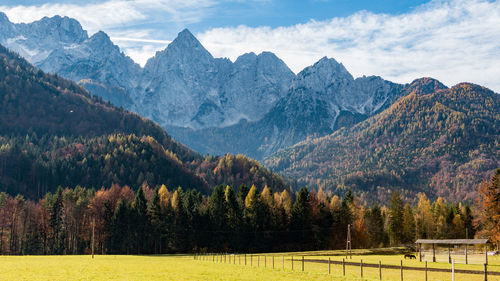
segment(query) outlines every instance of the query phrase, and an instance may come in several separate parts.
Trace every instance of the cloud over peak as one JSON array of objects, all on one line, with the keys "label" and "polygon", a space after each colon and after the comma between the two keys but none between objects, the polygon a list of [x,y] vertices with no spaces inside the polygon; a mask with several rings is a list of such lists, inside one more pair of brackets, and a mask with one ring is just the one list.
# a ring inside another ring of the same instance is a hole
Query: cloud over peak
[{"label": "cloud over peak", "polygon": [[379,75],[398,82],[409,82],[417,77],[430,76],[435,77],[450,85],[465,81],[469,81],[485,85],[500,93],[500,81],[496,77],[500,77],[500,41],[495,38],[500,38],[500,2],[495,2],[477,0],[434,1],[421,6],[409,13],[397,15],[378,14],[362,11],[347,17],[338,17],[323,21],[312,20],[307,23],[278,28],[241,26],[211,29],[199,34],[200,41],[216,56],[224,56],[233,59],[245,52],[273,51],[281,58],[296,72],[313,63],[325,55],[341,61],[355,76],[368,75]]}]

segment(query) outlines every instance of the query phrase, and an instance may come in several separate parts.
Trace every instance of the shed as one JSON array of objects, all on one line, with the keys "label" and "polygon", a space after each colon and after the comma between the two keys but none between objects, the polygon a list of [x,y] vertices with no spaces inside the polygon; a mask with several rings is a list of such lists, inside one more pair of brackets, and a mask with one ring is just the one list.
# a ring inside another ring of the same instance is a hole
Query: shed
[{"label": "shed", "polygon": [[433,253],[433,257],[432,261],[434,262],[436,261],[435,250],[436,245],[448,245],[448,260],[451,264],[451,257],[450,250],[451,246],[460,245],[465,245],[465,258],[466,264],[468,263],[467,248],[468,245],[484,245],[485,255],[485,264],[489,263],[488,262],[487,251],[487,247],[488,239],[419,239],[415,242],[418,246],[419,252],[419,260],[422,261],[422,244],[432,244]]}]

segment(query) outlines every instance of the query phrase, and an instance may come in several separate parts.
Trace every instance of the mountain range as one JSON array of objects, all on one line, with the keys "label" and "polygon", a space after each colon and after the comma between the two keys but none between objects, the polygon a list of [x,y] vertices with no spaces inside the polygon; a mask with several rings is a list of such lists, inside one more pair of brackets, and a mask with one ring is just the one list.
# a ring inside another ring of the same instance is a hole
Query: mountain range
[{"label": "mountain range", "polygon": [[224,58],[214,58],[188,30],[184,30],[162,51],[156,53],[142,68],[121,52],[104,32],[99,32],[89,37],[76,20],[65,17],[44,18],[29,24],[12,24],[4,14],[0,14],[0,30],[4,31],[0,42],[43,70],[76,81],[92,94],[149,118],[168,130],[174,138],[201,153],[215,155],[243,153],[260,160],[274,152],[308,138],[326,135],[341,127],[350,126],[386,108],[405,93],[405,85],[399,85],[375,76],[354,79],[342,64],[326,57],[296,75],[275,55],[269,52],[244,54],[233,62]]},{"label": "mountain range", "polygon": [[[52,170],[67,166],[73,172],[88,154],[108,174],[97,176],[94,182],[66,179],[65,184],[93,184],[97,181],[135,185],[145,181],[158,184],[167,179],[204,189],[217,184],[267,184],[281,188],[287,186],[282,178],[241,154],[263,161],[269,167],[303,185],[319,187],[341,194],[349,187],[355,188],[362,198],[387,201],[392,190],[400,188],[410,201],[420,191],[431,197],[443,196],[453,200],[474,199],[473,187],[500,165],[500,118],[499,95],[485,88],[469,83],[463,83],[449,88],[433,78],[421,78],[407,84],[394,83],[377,76],[354,78],[343,65],[332,58],[325,57],[295,75],[276,55],[269,52],[244,54],[234,61],[224,58],[214,58],[188,30],[183,30],[163,51],[159,51],[142,68],[121,52],[106,34],[100,31],[90,37],[76,20],[65,17],[44,18],[29,24],[13,24],[0,11],[0,43],[17,52],[39,68],[59,76],[48,75],[34,68],[15,82],[5,81],[6,93],[3,101],[7,106],[0,116],[3,146],[13,142],[28,152],[34,141],[23,141],[21,136],[40,133],[67,138],[66,141],[41,145],[30,157],[43,159],[37,167]],[[142,171],[118,165],[127,158],[105,140],[120,140],[123,150],[152,152],[131,161],[142,167]],[[63,154],[55,154],[60,162],[56,166],[42,155],[44,151],[64,151],[82,146],[77,157],[64,160]],[[23,100],[10,104],[19,92],[34,93],[30,76],[36,77],[35,89],[50,87],[52,95],[25,95]],[[18,58],[20,68],[8,61],[3,63],[16,70],[7,77],[23,72],[23,66],[29,64]],[[0,183],[4,187],[20,182],[28,187],[18,176]],[[179,168],[152,171],[144,163]],[[116,157],[114,165],[104,166],[107,153]],[[113,105],[135,112],[156,122],[159,126]],[[20,166],[33,160],[17,159]],[[79,96],[70,95],[72,102],[67,103],[68,92]],[[182,181],[183,176],[193,180],[189,183]],[[107,148],[101,151],[94,149],[101,145]],[[166,154],[170,164],[162,162]],[[198,153],[224,156],[202,156]],[[59,102],[51,104],[48,97]],[[75,84],[58,76],[74,80]],[[91,95],[77,86],[83,86]]]},{"label": "mountain range", "polygon": [[474,200],[477,185],[500,166],[500,95],[480,86],[468,83],[462,83],[448,89],[435,80],[427,78],[414,81],[409,88],[410,93],[397,101],[386,110],[350,128],[343,128],[327,136],[299,143],[292,147],[278,152],[266,159],[264,163],[268,166],[284,175],[299,179],[302,184],[314,185],[342,193],[347,186],[355,189],[364,199],[375,198],[387,202],[393,189],[399,189],[410,201],[414,201],[418,192],[425,192],[430,198],[443,197],[451,201]]},{"label": "mountain range", "polygon": [[29,198],[36,198],[53,191],[60,185],[64,187],[84,186],[90,188],[110,187],[112,184],[127,185],[135,189],[143,184],[153,187],[165,184],[169,188],[195,189],[207,193],[215,186],[221,184],[238,187],[243,184],[249,186],[253,184],[262,189],[266,184],[280,190],[288,187],[281,177],[264,168],[256,161],[242,155],[217,157],[204,157],[172,139],[159,125],[136,114],[114,106],[88,94],[88,92],[73,82],[56,75],[47,74],[33,66],[13,52],[0,45],[0,191],[14,195],[19,193]]}]

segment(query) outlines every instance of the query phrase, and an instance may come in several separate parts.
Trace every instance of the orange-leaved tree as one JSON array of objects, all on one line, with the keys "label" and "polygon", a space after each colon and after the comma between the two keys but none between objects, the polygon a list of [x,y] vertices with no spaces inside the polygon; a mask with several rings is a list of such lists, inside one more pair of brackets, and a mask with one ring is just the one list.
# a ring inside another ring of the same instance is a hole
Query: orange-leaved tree
[{"label": "orange-leaved tree", "polygon": [[479,235],[487,237],[498,244],[500,241],[500,169],[497,169],[489,180],[483,181],[479,186],[479,198],[477,204],[480,211],[476,220],[475,221],[476,225],[480,230]]}]

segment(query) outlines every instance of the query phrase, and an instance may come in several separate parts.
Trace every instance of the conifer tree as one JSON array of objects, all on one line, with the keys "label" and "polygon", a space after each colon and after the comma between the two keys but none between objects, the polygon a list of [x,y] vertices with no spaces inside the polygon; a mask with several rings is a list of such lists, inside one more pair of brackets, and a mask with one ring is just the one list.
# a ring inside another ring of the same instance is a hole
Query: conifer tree
[{"label": "conifer tree", "polygon": [[406,244],[411,244],[415,242],[415,228],[416,228],[415,224],[415,220],[413,211],[410,205],[407,203],[404,208],[403,215],[403,231],[402,242]]},{"label": "conifer tree", "polygon": [[162,216],[163,214],[161,205],[161,201],[159,193],[159,187],[154,190],[153,198],[151,199],[151,203],[148,209],[148,215],[151,227],[151,237],[153,241],[154,249],[155,254],[161,253],[162,233]]},{"label": "conifer tree", "polygon": [[389,208],[389,232],[392,245],[398,245],[403,242],[404,238],[403,227],[403,203],[400,196],[399,192],[395,189],[391,197]]},{"label": "conifer tree", "polygon": [[144,195],[143,187],[139,187],[135,198],[133,204],[134,216],[134,235],[136,246],[136,253],[141,254],[146,244],[148,233],[148,226],[147,205],[147,201]]},{"label": "conifer tree", "polygon": [[51,249],[50,249],[53,254],[62,254],[64,245],[63,236],[62,224],[63,208],[63,194],[62,196],[63,191],[61,186],[59,186],[56,192],[53,197],[53,200],[51,205],[49,225],[51,232],[50,243]]},{"label": "conifer tree", "polygon": [[119,199],[112,220],[112,224],[110,238],[110,252],[116,254],[131,254],[131,249],[134,239],[132,236],[132,229],[133,225],[131,223],[131,213],[127,204],[123,199]]},{"label": "conifer tree", "polygon": [[370,244],[371,247],[384,247],[387,243],[387,234],[384,228],[384,219],[380,207],[376,204],[366,211],[365,216],[366,226]]},{"label": "conifer tree", "polygon": [[312,233],[311,224],[311,213],[309,197],[309,191],[305,188],[301,188],[298,193],[295,201],[292,208],[291,213],[291,227],[293,239],[303,246],[308,247],[309,239]]}]

